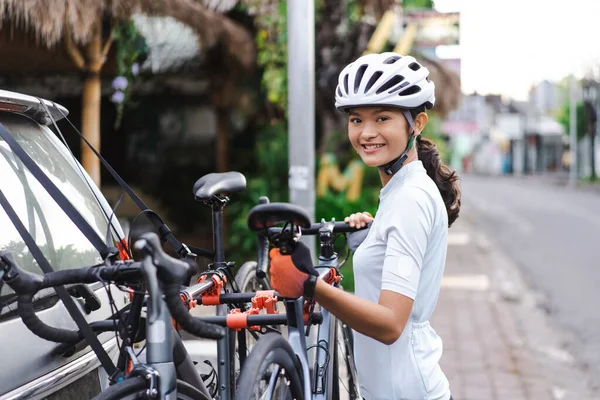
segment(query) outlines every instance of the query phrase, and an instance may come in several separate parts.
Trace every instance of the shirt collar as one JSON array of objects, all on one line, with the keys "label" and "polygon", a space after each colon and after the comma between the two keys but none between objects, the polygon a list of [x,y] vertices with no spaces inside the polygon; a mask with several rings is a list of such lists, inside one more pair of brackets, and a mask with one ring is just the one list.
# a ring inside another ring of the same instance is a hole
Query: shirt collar
[{"label": "shirt collar", "polygon": [[400,186],[408,176],[413,175],[420,172],[425,170],[421,160],[416,160],[404,165],[399,171],[395,173],[385,186],[381,189],[380,194],[380,200],[396,187]]}]

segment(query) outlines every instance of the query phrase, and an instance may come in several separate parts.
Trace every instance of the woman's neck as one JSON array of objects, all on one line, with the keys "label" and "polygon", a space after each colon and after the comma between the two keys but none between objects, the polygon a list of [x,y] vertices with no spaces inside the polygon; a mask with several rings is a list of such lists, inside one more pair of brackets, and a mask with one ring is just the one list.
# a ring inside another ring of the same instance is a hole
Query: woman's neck
[{"label": "woman's neck", "polygon": [[[418,161],[418,153],[415,147],[408,152],[408,156],[407,159],[403,162],[402,167],[414,161]],[[385,187],[388,182],[390,181],[393,176],[403,169],[401,168],[392,175],[388,175],[383,171],[379,168],[379,173],[382,184],[382,187]]]}]

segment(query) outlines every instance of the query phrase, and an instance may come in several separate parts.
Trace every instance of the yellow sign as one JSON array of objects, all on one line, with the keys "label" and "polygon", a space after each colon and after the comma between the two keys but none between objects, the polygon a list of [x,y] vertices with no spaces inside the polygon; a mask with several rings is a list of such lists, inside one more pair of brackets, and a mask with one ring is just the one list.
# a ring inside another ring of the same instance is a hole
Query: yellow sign
[{"label": "yellow sign", "polygon": [[319,172],[317,178],[317,197],[323,197],[330,187],[334,190],[340,192],[347,189],[346,196],[347,200],[351,202],[357,200],[360,196],[364,172],[364,166],[362,162],[358,160],[354,160],[349,163],[343,173],[341,173],[335,158],[334,154],[324,154],[321,158]]}]

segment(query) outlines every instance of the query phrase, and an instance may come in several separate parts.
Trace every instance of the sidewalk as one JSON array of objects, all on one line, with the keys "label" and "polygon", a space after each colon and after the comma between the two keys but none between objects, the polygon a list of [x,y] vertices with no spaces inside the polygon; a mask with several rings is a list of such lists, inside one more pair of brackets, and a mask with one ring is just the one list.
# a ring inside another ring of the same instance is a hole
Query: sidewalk
[{"label": "sidewalk", "polygon": [[468,214],[464,213],[450,230],[449,247],[445,275],[437,307],[431,323],[441,337],[444,345],[441,365],[449,380],[454,400],[491,400],[600,399],[600,392],[590,393],[586,375],[564,346],[568,339],[536,305],[536,296],[525,285],[517,266],[480,233],[475,230]]}]

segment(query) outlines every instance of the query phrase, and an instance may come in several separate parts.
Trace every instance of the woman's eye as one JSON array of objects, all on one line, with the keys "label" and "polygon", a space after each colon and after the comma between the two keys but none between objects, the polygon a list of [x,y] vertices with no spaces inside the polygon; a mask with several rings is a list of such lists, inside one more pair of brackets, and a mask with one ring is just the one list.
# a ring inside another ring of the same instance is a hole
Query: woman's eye
[{"label": "woman's eye", "polygon": [[378,122],[383,122],[389,119],[389,118],[385,116],[382,116],[378,118],[377,121]]},{"label": "woman's eye", "polygon": [[358,118],[354,118],[350,119],[350,122],[354,124],[357,124],[361,122],[362,121]]}]

